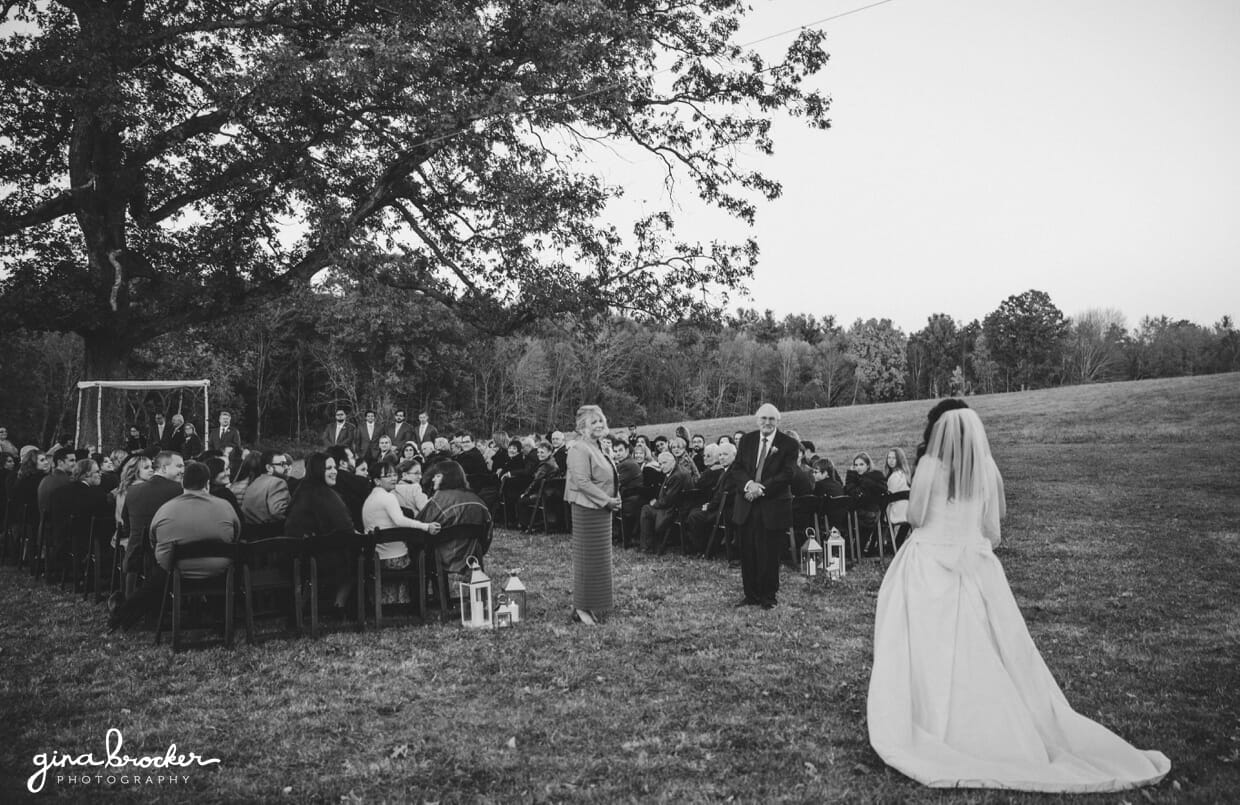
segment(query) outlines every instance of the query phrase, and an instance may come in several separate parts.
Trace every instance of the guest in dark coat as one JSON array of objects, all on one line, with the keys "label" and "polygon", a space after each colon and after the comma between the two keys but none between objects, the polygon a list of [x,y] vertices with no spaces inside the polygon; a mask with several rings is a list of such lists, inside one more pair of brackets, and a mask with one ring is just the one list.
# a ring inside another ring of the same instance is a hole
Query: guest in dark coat
[{"label": "guest in dark coat", "polygon": [[333,458],[337,472],[334,489],[345,503],[355,528],[359,533],[363,531],[362,508],[373,487],[373,483],[369,479],[356,475],[347,449],[339,444],[327,449],[326,454]]}]

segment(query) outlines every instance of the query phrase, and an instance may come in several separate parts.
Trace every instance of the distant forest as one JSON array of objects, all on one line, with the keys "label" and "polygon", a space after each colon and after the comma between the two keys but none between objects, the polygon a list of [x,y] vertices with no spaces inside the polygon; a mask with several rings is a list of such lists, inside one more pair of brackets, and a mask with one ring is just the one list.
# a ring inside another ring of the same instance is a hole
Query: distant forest
[{"label": "distant forest", "polygon": [[[158,338],[141,348],[125,369],[135,379],[211,379],[211,411],[230,409],[248,444],[299,444],[315,441],[337,405],[358,413],[374,408],[385,422],[396,407],[429,411],[433,422],[487,434],[497,430],[521,433],[571,427],[576,406],[586,401],[601,404],[614,426],[744,415],[766,400],[788,410],[1136,379],[1226,372],[1240,369],[1240,334],[1229,316],[1209,326],[1184,320],[1145,317],[1132,327],[1116,309],[1091,309],[1067,318],[1044,292],[1033,290],[1009,297],[983,319],[962,323],[944,314],[929,315],[925,327],[908,335],[883,317],[840,323],[829,313],[784,316],[744,308],[715,318],[672,322],[619,316],[559,317],[531,324],[518,334],[492,335],[428,298],[376,288],[353,290],[345,286],[321,287],[209,326],[195,326]],[[15,441],[48,443],[72,436],[83,363],[82,340],[73,334],[19,332],[6,334],[0,361],[0,420]],[[145,428],[155,410],[179,411],[201,424],[202,393],[174,392],[128,393],[123,418]],[[115,441],[120,443],[124,423],[116,423]]]}]

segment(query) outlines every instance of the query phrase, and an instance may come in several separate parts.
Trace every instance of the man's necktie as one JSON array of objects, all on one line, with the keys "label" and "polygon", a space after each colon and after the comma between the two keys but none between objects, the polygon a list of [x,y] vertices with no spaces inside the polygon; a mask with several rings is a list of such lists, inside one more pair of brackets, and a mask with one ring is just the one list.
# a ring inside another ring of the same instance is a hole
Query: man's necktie
[{"label": "man's necktie", "polygon": [[754,481],[761,483],[762,472],[764,463],[768,453],[768,445],[769,437],[763,436],[758,457]]},{"label": "man's necktie", "polygon": [[224,428],[221,428],[219,438],[221,442],[222,442],[224,438],[225,430]]}]

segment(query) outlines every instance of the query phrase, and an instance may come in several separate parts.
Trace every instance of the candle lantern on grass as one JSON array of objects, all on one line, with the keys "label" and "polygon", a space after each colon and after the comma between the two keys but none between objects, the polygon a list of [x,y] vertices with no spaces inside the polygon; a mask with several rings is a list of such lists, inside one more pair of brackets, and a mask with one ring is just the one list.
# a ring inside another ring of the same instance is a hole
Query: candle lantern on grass
[{"label": "candle lantern on grass", "polygon": [[845,565],[845,543],[839,531],[835,528],[831,528],[826,546],[826,564],[828,579],[833,580],[838,580],[843,578],[846,572]]},{"label": "candle lantern on grass", "polygon": [[516,625],[526,618],[527,611],[526,606],[526,587],[518,576],[520,569],[509,570],[509,576],[503,587],[503,596],[511,611],[512,624]]},{"label": "candle lantern on grass", "polygon": [[814,528],[806,528],[806,539],[801,549],[801,561],[802,573],[808,578],[815,578],[823,566],[823,548],[816,538],[816,532]]},{"label": "candle lantern on grass", "polygon": [[462,626],[473,629],[493,627],[493,605],[491,580],[483,571],[477,558],[471,556],[467,558],[468,580],[459,583]]}]

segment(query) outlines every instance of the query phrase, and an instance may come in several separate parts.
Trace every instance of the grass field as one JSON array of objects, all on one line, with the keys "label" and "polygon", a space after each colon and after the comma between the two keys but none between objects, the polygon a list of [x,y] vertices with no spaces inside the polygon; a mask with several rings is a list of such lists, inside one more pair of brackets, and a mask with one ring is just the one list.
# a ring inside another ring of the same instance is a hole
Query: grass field
[{"label": "grass field", "polygon": [[[532,594],[530,621],[518,630],[474,634],[433,623],[238,646],[173,654],[143,631],[103,638],[104,612],[7,569],[0,571],[0,706],[8,729],[0,750],[0,802],[21,799],[37,752],[102,753],[108,728],[122,730],[127,754],[162,755],[169,745],[221,760],[178,785],[70,785],[50,779],[40,797],[150,801],[706,802],[1235,802],[1240,790],[1240,375],[1228,375],[1070,388],[969,398],[985,423],[1007,486],[1008,513],[1000,556],[1036,642],[1074,707],[1144,748],[1162,749],[1173,761],[1171,775],[1154,789],[1079,798],[923,788],[885,767],[868,745],[864,716],[879,565],[870,559],[840,584],[808,583],[785,569],[778,610],[733,609],[740,573],[725,562],[616,553],[617,611],[605,625],[594,629],[569,624],[569,537],[498,534],[488,565],[494,573],[518,565]],[[930,401],[788,413],[783,422],[840,462],[861,448],[878,458],[889,445],[914,448]],[[692,424],[707,435],[751,427],[747,419]],[[671,433],[673,423],[646,431]]]}]

